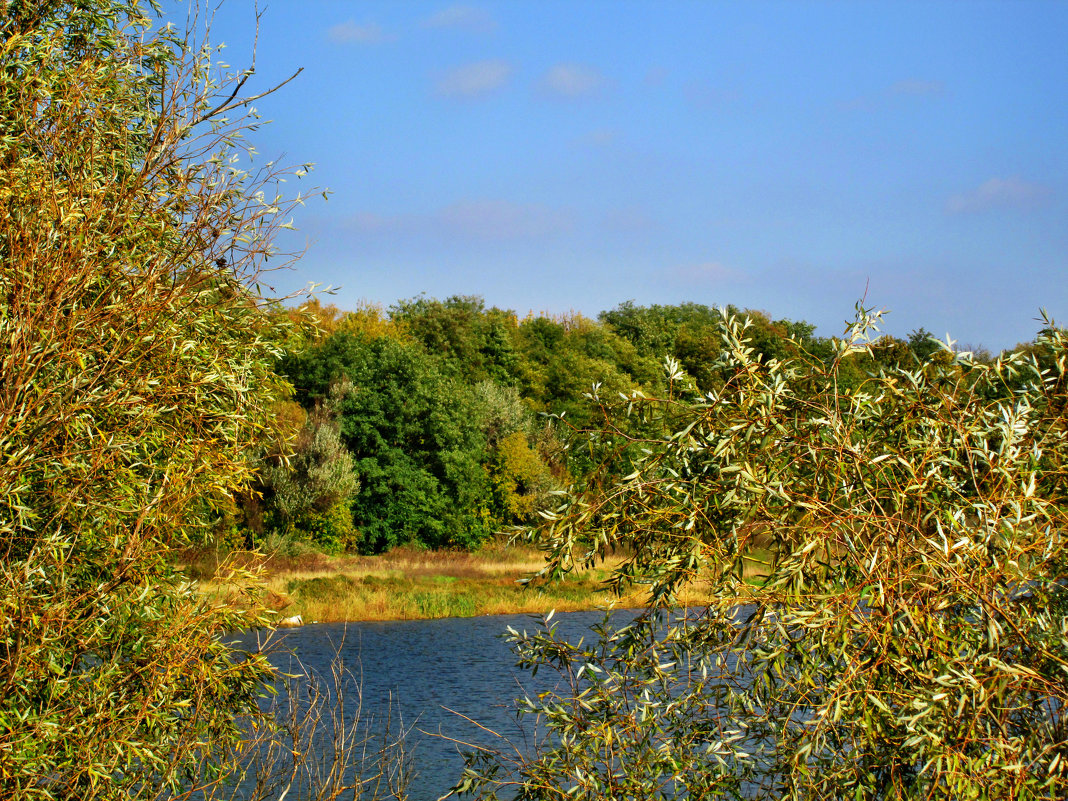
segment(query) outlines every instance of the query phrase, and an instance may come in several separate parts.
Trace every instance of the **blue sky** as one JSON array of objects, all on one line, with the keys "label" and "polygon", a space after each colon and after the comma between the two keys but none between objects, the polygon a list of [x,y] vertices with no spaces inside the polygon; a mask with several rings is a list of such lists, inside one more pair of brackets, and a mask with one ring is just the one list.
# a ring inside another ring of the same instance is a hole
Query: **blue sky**
[{"label": "blue sky", "polygon": [[[637,304],[693,302],[744,306],[815,323],[822,335],[839,334],[857,299],[890,310],[884,330],[901,336],[920,326],[964,342],[997,350],[1034,336],[1039,308],[1068,323],[1068,3],[684,2],[329,2],[273,0],[260,20],[256,88],[263,89],[303,66],[302,76],[256,106],[272,123],[251,135],[262,157],[317,164],[310,182],[333,191],[328,202],[311,201],[294,217],[307,253],[291,274],[276,276],[279,291],[314,281],[340,287],[333,302],[351,309],[360,299],[389,304],[402,297],[471,294],[513,310],[596,313],[632,298]],[[216,15],[212,36],[235,67],[249,63],[255,22],[252,0],[229,0]]]}]

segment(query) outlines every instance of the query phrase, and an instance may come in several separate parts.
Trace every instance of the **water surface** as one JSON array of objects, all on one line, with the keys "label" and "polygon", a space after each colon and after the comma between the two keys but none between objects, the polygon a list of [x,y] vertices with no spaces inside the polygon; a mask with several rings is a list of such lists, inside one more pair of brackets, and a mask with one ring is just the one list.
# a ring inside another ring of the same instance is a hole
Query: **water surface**
[{"label": "water surface", "polygon": [[[415,724],[409,738],[418,773],[411,787],[412,801],[433,801],[446,793],[461,774],[462,762],[458,746],[447,738],[489,746],[505,745],[459,715],[464,715],[518,743],[531,734],[516,718],[513,701],[525,693],[547,689],[554,677],[544,672],[532,679],[528,672],[515,669],[515,656],[501,637],[508,627],[530,631],[539,628],[539,619],[526,614],[437,620],[310,625],[279,633],[280,644],[291,650],[307,668],[327,676],[336,654],[362,683],[362,717],[381,721],[399,712],[406,727]],[[603,621],[603,611],[558,614],[558,633],[570,640],[591,636],[590,627]],[[353,695],[347,699],[347,714],[354,715],[360,699]],[[626,611],[615,613],[621,623],[635,614]],[[280,656],[278,666],[292,670],[293,665]]]}]

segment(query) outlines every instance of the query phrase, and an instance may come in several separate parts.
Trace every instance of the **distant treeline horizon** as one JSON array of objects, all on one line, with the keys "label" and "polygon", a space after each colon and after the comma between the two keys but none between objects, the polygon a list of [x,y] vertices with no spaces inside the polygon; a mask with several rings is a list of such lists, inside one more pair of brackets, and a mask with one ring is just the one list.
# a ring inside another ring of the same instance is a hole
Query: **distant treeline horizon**
[{"label": "distant treeline horizon", "polygon": [[[512,316],[519,322],[539,317],[559,321],[581,318],[604,323],[606,316],[626,310],[656,311],[694,307],[711,311],[726,310],[754,315],[767,320],[794,320],[788,315],[778,315],[768,307],[731,303],[684,301],[660,303],[633,298],[621,301],[612,308],[594,311],[573,306],[565,309],[502,306],[489,302],[480,293],[454,293],[442,298],[428,292],[422,292],[410,297],[393,300],[363,296],[344,300],[337,298],[344,286],[338,286],[310,294],[298,293],[285,301],[286,307],[292,309],[316,307],[340,314],[367,309],[378,309],[387,319],[395,308],[422,300],[441,302],[462,298],[476,302],[488,311],[497,311]],[[990,342],[980,334],[978,338],[959,335],[952,326],[937,320],[924,320],[916,327],[896,327],[900,321],[894,308],[878,307],[883,317],[882,334],[906,342],[915,331],[923,331],[925,335],[943,343],[949,340],[954,350],[995,355],[1015,350],[1033,340],[1042,329],[1045,310],[1036,308],[1032,319],[1034,334],[1028,340]],[[802,316],[796,321],[812,326],[813,337],[827,339],[841,336],[851,322],[851,309],[843,307],[840,322],[813,323]],[[857,303],[866,304],[866,298],[861,298]],[[1053,318],[1060,328],[1060,319]]]},{"label": "distant treeline horizon", "polygon": [[[747,344],[761,362],[833,359],[836,338],[816,336],[814,325],[729,306],[720,309],[697,303],[639,306],[627,301],[593,319],[578,313],[517,315],[514,311],[486,306],[481,297],[455,295],[442,300],[420,295],[386,307],[366,302],[349,311],[316,300],[275,312],[293,320],[275,369],[292,387],[292,397],[280,398],[275,411],[291,432],[291,443],[265,444],[260,482],[220,523],[218,533],[232,546],[376,553],[404,543],[433,548],[474,548],[505,528],[529,524],[552,496],[606,459],[618,458],[608,437],[601,453],[571,447],[572,434],[600,419],[600,406],[638,394],[707,393],[729,380],[722,358],[724,315],[748,317]],[[880,335],[864,350],[850,354],[839,367],[837,392],[849,393],[881,369],[951,362],[955,355],[922,327],[904,339]],[[676,362],[679,375],[668,388],[666,359]],[[974,359],[987,362],[994,356],[979,351]],[[632,435],[640,435],[642,422],[634,419]]]}]

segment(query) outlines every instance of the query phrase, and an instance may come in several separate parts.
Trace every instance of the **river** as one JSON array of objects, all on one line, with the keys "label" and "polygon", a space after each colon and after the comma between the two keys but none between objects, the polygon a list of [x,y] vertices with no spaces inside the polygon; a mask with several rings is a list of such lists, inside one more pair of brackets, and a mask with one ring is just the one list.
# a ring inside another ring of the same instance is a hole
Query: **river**
[{"label": "river", "polygon": [[[509,738],[522,738],[523,732],[514,712],[513,700],[534,687],[529,673],[514,668],[515,656],[501,637],[509,626],[530,631],[539,627],[539,620],[526,614],[418,621],[317,624],[278,633],[278,644],[293,653],[307,669],[327,676],[336,654],[361,683],[361,697],[351,692],[345,703],[348,717],[357,713],[374,728],[399,713],[404,725],[413,727],[406,742],[413,751],[416,774],[410,786],[411,801],[433,801],[446,793],[460,775],[463,763],[455,739],[493,747],[495,738],[460,716],[464,715]],[[580,612],[558,615],[558,631],[569,639],[590,638],[590,627],[603,620],[603,612]],[[281,653],[275,660],[279,666],[296,673],[299,669]],[[543,673],[536,676],[537,689],[544,689],[550,677]],[[634,613],[617,611],[621,621]]]}]

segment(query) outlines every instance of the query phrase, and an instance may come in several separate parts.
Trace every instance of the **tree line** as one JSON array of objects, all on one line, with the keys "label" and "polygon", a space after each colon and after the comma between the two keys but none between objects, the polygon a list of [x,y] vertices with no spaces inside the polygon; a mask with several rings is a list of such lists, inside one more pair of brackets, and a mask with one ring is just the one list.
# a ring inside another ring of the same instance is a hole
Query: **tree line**
[{"label": "tree line", "polygon": [[[276,415],[293,439],[291,454],[279,443],[263,449],[260,479],[219,524],[219,539],[231,546],[290,550],[311,547],[333,552],[375,553],[404,543],[429,548],[475,548],[499,531],[528,524],[550,495],[588,474],[605,455],[571,444],[597,418],[598,405],[589,400],[593,391],[606,398],[663,392],[666,387],[665,359],[671,359],[697,392],[713,392],[730,379],[721,365],[723,319],[741,314],[749,320],[748,343],[755,357],[765,362],[801,357],[822,364],[833,358],[834,338],[816,336],[812,324],[772,318],[760,311],[696,304],[638,306],[629,301],[592,319],[576,313],[517,316],[516,312],[487,306],[479,297],[455,296],[442,300],[419,296],[385,308],[368,303],[348,312],[316,300],[275,313],[292,323],[275,370],[293,391],[275,404]],[[881,370],[953,358],[921,327],[904,340],[884,336],[840,362],[836,380],[842,392],[856,387]]]}]

